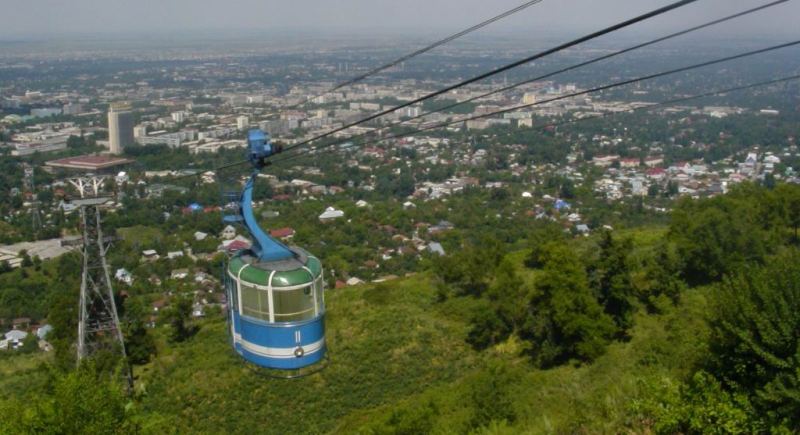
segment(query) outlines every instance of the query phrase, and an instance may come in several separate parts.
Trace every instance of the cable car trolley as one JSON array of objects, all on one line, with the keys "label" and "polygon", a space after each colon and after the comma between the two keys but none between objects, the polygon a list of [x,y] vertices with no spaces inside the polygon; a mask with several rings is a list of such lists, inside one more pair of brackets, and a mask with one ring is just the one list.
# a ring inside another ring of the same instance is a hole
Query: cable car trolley
[{"label": "cable car trolley", "polygon": [[317,371],[312,367],[323,361],[326,351],[324,320],[325,314],[323,268],[318,259],[299,247],[288,246],[270,237],[257,223],[252,206],[254,184],[261,170],[268,165],[267,158],[282,151],[280,147],[272,144],[269,135],[257,128],[248,132],[248,159],[254,169],[241,194],[235,192],[226,195],[233,207],[225,207],[223,221],[228,224],[237,223],[245,227],[252,239],[251,248],[238,251],[227,261],[225,283],[228,299],[230,331],[232,346],[245,360],[264,368],[299,373],[303,370]]}]

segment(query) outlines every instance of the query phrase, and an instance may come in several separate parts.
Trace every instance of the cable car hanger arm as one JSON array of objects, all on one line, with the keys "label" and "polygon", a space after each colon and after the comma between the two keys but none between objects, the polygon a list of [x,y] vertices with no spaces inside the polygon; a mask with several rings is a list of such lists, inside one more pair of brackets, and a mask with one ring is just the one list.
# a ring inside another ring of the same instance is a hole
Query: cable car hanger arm
[{"label": "cable car hanger arm", "polygon": [[294,257],[294,253],[287,246],[271,237],[259,226],[252,207],[252,201],[255,182],[262,169],[270,164],[266,159],[282,151],[282,146],[271,144],[269,135],[259,129],[249,130],[248,137],[248,159],[253,167],[253,171],[241,195],[239,211],[245,226],[252,238],[253,242],[251,250],[258,259],[265,262],[285,260]]}]

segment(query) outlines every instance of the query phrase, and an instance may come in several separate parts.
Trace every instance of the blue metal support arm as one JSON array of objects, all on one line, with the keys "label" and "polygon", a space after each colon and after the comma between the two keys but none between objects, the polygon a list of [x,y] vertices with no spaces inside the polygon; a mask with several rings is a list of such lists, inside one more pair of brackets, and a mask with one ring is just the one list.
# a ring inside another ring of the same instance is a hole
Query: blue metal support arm
[{"label": "blue metal support arm", "polygon": [[271,237],[259,226],[253,211],[252,203],[253,191],[258,175],[263,168],[269,165],[267,158],[282,151],[282,147],[271,143],[269,135],[260,129],[253,129],[248,132],[248,159],[253,167],[253,172],[244,189],[238,199],[239,205],[237,214],[223,218],[226,223],[242,222],[253,240],[251,248],[252,253],[261,261],[267,262],[284,260],[292,258],[294,254],[289,248]]},{"label": "blue metal support arm", "polygon": [[259,173],[256,169],[249,179],[242,194],[240,211],[245,225],[253,240],[253,245],[251,249],[256,257],[263,261],[276,261],[288,259],[294,256],[293,252],[285,245],[277,241],[267,234],[258,224],[253,211],[252,204],[252,196],[255,182]]}]

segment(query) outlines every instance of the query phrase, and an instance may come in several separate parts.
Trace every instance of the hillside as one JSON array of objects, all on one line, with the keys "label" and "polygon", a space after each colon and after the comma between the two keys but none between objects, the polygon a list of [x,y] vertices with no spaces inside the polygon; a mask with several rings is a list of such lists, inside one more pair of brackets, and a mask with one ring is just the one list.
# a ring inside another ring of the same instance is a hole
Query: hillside
[{"label": "hillside", "polygon": [[262,422],[269,433],[310,432],[330,431],[335,428],[337,420],[354,412],[392,403],[423,390],[455,381],[479,364],[479,356],[464,343],[465,325],[442,314],[439,307],[434,306],[431,294],[422,276],[379,286],[328,293],[328,340],[330,352],[330,365],[319,374],[296,380],[280,380],[267,377],[258,368],[247,366],[229,349],[224,321],[207,322],[192,340],[166,352],[141,371],[142,409],[147,414],[145,428],[156,433],[171,427],[189,431],[214,432],[246,432]]},{"label": "hillside", "polygon": [[[68,327],[54,337],[55,354],[4,354],[0,360],[0,432],[11,433],[306,433],[618,433],[622,432],[683,433],[784,433],[799,426],[797,362],[800,301],[800,273],[796,213],[800,191],[795,185],[769,189],[746,185],[721,198],[682,202],[671,215],[671,225],[614,230],[588,237],[573,237],[554,225],[531,228],[526,249],[514,250],[489,238],[465,242],[460,250],[424,262],[418,273],[387,282],[327,291],[329,364],[324,371],[297,380],[275,379],[240,359],[228,345],[226,322],[219,310],[209,310],[204,320],[190,320],[190,299],[181,299],[166,313],[153,329],[143,326],[143,305],[125,303],[127,346],[137,380],[133,396],[127,396],[112,374],[119,361],[101,353],[75,370]],[[54,324],[67,325],[76,315],[68,309],[75,296],[63,291],[49,295],[60,309],[50,313]],[[72,266],[66,260],[23,269],[29,278],[41,279]]]},{"label": "hillside", "polygon": [[[327,293],[330,363],[324,371],[302,379],[284,380],[267,377],[260,369],[247,365],[228,348],[225,319],[215,318],[201,322],[199,332],[187,342],[167,345],[165,327],[156,328],[159,355],[145,366],[136,366],[136,392],[125,413],[143,433],[324,433],[463,433],[478,429],[494,433],[547,433],[645,431],[654,423],[639,411],[689,378],[707,351],[707,287],[686,291],[678,307],[667,307],[661,315],[638,312],[628,341],[611,343],[604,354],[590,364],[573,363],[548,370],[536,369],[520,352],[525,344],[515,337],[479,353],[465,342],[469,327],[467,319],[479,300],[465,297],[437,303],[431,275],[427,273],[386,283],[332,291]],[[21,355],[4,362],[0,378],[0,392],[26,400],[49,388],[54,373],[41,364],[50,360],[40,355]],[[522,268],[523,252],[507,256]],[[647,240],[650,232],[630,234],[638,240]],[[536,282],[536,272],[526,272],[525,281]]]},{"label": "hillside", "polygon": [[507,404],[510,408],[502,411],[514,433],[522,429],[536,433],[585,429],[613,432],[638,422],[631,421],[632,403],[653,385],[685,377],[703,340],[696,333],[705,303],[701,292],[694,293],[672,312],[659,316],[640,315],[630,341],[611,345],[607,354],[591,365],[579,367],[568,366],[546,371],[536,370],[517,355],[520,342],[514,338],[484,353],[475,352],[464,342],[468,327],[462,319],[475,301],[463,299],[437,305],[429,276],[421,275],[388,283],[328,292],[328,336],[331,359],[326,371],[298,380],[275,380],[244,364],[228,349],[224,321],[207,321],[195,338],[161,354],[155,361],[137,371],[141,401],[141,419],[144,432],[246,433],[257,427],[266,433],[375,432],[463,432],[496,416],[484,415],[493,404]]}]

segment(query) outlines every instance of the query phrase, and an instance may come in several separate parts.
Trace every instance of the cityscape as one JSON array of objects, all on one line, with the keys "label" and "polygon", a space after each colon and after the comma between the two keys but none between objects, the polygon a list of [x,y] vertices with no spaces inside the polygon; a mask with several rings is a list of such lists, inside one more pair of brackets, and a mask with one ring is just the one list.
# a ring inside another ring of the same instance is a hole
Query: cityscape
[{"label": "cityscape", "polygon": [[[800,183],[800,59],[796,31],[764,36],[764,18],[793,2],[737,2],[717,11],[699,0],[638,6],[640,15],[618,8],[604,31],[492,33],[482,29],[549,8],[548,1],[508,2],[469,24],[517,7],[447,39],[429,29],[404,38],[378,32],[374,37],[279,32],[168,38],[0,38],[0,412],[0,433],[572,433],[791,433],[800,426],[798,350]],[[752,17],[734,35],[707,35],[706,28],[730,26]],[[658,16],[680,15],[666,31]]]}]

